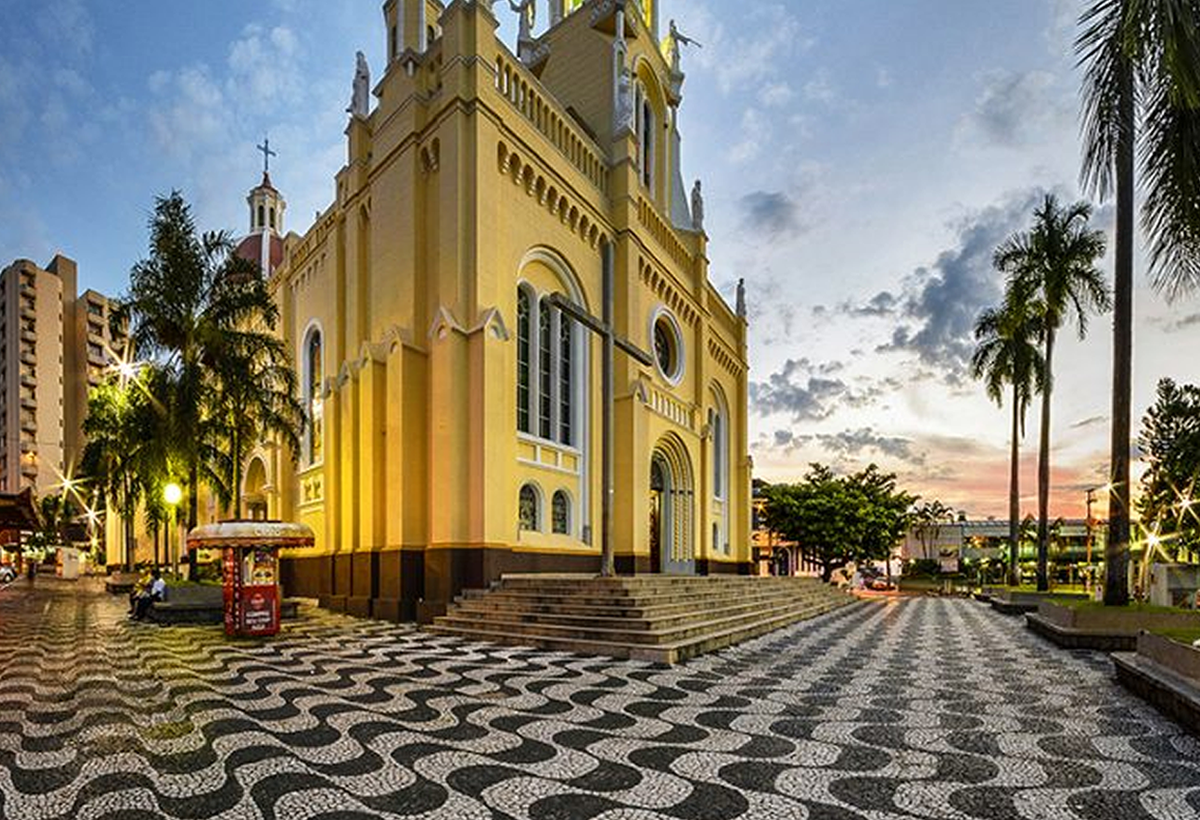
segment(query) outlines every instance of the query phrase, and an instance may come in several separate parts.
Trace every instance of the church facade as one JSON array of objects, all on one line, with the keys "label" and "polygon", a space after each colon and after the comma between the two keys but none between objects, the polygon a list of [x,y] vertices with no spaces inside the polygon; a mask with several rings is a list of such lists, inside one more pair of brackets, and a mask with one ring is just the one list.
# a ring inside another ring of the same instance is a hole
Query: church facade
[{"label": "church facade", "polygon": [[[521,34],[516,55],[500,41],[490,1],[389,0],[383,7],[388,63],[372,93],[361,54],[347,128],[348,162],[336,177],[336,199],[303,236],[289,234],[276,261],[284,203],[267,179],[249,198],[284,335],[294,353],[310,421],[299,454],[263,443],[247,463],[243,499],[257,515],[306,522],[316,533],[316,549],[285,555],[282,574],[288,593],[319,597],[323,606],[366,617],[428,620],[465,588],[481,588],[509,572],[598,572],[601,558],[605,399],[601,337],[555,302],[562,299],[595,318],[610,316],[614,333],[645,353],[640,359],[618,349],[612,361],[612,542],[618,573],[745,573],[751,570],[745,309],[731,309],[709,281],[699,182],[688,195],[679,166],[680,46],[688,42],[673,26],[661,35],[655,0],[550,0],[548,28],[535,36],[535,0],[520,2]],[[613,293],[603,288],[608,265]]]}]

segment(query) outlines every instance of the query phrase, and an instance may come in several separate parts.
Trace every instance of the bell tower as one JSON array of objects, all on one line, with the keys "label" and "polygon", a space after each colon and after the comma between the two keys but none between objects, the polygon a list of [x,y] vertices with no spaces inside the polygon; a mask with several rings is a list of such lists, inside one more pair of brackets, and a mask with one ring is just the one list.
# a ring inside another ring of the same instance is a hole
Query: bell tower
[{"label": "bell tower", "polygon": [[269,148],[269,140],[265,139],[263,144],[256,147],[264,154],[263,177],[261,183],[250,191],[247,200],[250,210],[250,234],[263,234],[278,237],[283,235],[283,219],[286,203],[282,196],[271,183],[269,175],[269,158],[277,154]]}]

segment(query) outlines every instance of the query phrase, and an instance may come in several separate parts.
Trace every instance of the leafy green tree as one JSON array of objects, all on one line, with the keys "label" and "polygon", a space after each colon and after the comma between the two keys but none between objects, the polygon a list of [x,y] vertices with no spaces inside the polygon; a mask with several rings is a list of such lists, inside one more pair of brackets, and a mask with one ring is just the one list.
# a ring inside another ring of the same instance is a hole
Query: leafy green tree
[{"label": "leafy green tree", "polygon": [[903,537],[911,519],[909,511],[915,497],[896,490],[896,475],[880,473],[875,465],[851,476],[837,477],[825,465],[813,464],[802,481],[792,485],[778,484],[765,488],[764,522],[767,527],[787,539],[797,542],[807,557],[822,566],[822,579],[828,582],[835,570],[849,563],[889,559],[897,542]]},{"label": "leafy green tree", "polygon": [[1116,203],[1114,349],[1110,465],[1109,534],[1106,550],[1105,604],[1124,605],[1130,600],[1127,575],[1130,528],[1130,459],[1132,382],[1133,262],[1135,176],[1140,172],[1144,201],[1141,224],[1150,241],[1150,271],[1152,284],[1172,298],[1200,289],[1200,117],[1200,6],[1193,0],[1094,0],[1083,14],[1076,50],[1086,71],[1083,82],[1083,124],[1084,152],[1081,175],[1086,188],[1103,200],[1115,192]]},{"label": "leafy green tree", "polygon": [[1106,312],[1110,307],[1110,297],[1103,273],[1095,265],[1105,251],[1104,232],[1088,228],[1091,206],[1082,202],[1061,208],[1053,195],[1047,195],[1041,207],[1035,210],[1033,229],[1013,235],[996,250],[994,266],[1009,277],[1009,288],[1014,299],[1027,300],[1040,318],[1044,368],[1038,470],[1038,555],[1037,586],[1042,591],[1049,589],[1048,574],[1050,463],[1050,414],[1053,383],[1053,357],[1058,330],[1073,320],[1082,339],[1085,335],[1090,314]]},{"label": "leafy green tree", "polygon": [[988,397],[1002,406],[1005,386],[1010,385],[1012,396],[1012,420],[1010,438],[1009,538],[1009,584],[1019,586],[1020,508],[1020,484],[1019,444],[1025,433],[1025,418],[1034,394],[1043,390],[1046,383],[1046,366],[1038,346],[1043,330],[1043,316],[1019,282],[1010,282],[1002,306],[985,311],[977,320],[974,331],[978,346],[973,354],[971,366],[973,377],[984,380]]},{"label": "leafy green tree", "polygon": [[1176,551],[1200,551],[1200,501],[1194,500],[1200,481],[1200,386],[1180,385],[1165,377],[1158,382],[1156,401],[1144,417],[1138,441],[1147,469],[1141,480],[1142,493],[1138,503],[1141,518]]}]

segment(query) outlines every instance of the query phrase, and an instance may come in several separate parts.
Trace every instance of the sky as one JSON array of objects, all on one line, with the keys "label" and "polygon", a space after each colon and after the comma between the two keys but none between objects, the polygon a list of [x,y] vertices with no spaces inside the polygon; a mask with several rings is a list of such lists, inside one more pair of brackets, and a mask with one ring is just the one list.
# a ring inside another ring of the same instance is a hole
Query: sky
[{"label": "sky", "polygon": [[[1009,408],[993,405],[967,371],[975,317],[1000,299],[1003,282],[990,263],[996,245],[1029,225],[1033,210],[1047,192],[1071,202],[1084,197],[1079,189],[1078,87],[1072,44],[1082,3],[1075,0],[738,0],[663,0],[662,16],[700,44],[684,50],[683,172],[704,182],[711,279],[731,303],[737,280],[745,278],[749,308],[750,448],[756,475],[771,481],[798,480],[813,461],[851,472],[872,462],[897,473],[904,488],[978,517],[1007,516]],[[78,260],[81,287],[119,295],[146,248],[146,223],[155,197],[179,188],[194,206],[201,227],[246,231],[246,195],[262,168],[255,146],[268,134],[273,148],[272,180],[288,199],[287,227],[302,233],[333,198],[333,176],[345,160],[345,121],[357,49],[363,51],[378,78],[386,42],[380,2],[292,0],[121,3],[75,0],[0,0],[0,261],[27,257],[44,264],[58,251]],[[1054,359],[1051,516],[1082,516],[1086,489],[1106,482],[1111,370],[1111,317],[1097,316],[1081,342],[1074,330],[1064,333]],[[1135,309],[1134,426],[1162,377],[1200,383],[1200,297],[1169,304],[1147,287],[1140,247]],[[1036,512],[1037,406],[1032,408],[1022,446],[1022,513]],[[498,1],[501,35],[515,51],[515,17]],[[1097,202],[1094,226],[1112,233],[1112,204]],[[1100,264],[1111,275],[1111,252]]]}]

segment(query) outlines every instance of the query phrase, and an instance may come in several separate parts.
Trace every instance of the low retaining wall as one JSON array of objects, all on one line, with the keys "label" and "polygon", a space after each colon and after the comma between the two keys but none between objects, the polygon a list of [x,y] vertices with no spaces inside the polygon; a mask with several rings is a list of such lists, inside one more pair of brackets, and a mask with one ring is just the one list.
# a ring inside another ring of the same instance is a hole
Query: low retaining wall
[{"label": "low retaining wall", "polygon": [[1117,678],[1120,683],[1170,717],[1180,722],[1194,732],[1200,733],[1200,650],[1151,633],[1142,633],[1137,637],[1136,652],[1113,654],[1113,660]]},{"label": "low retaining wall", "polygon": [[1105,651],[1134,651],[1137,647],[1139,634],[1142,630],[1200,627],[1200,613],[1187,611],[1163,612],[1132,610],[1123,607],[1075,609],[1048,601],[1042,601],[1036,613],[1026,614],[1027,627],[1065,648],[1084,648]]}]

